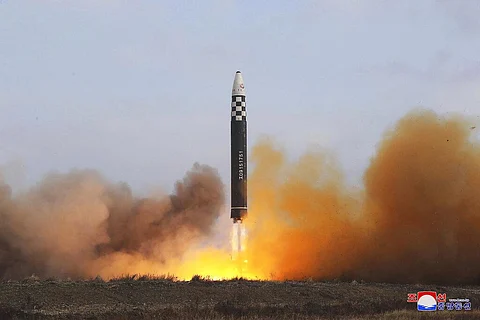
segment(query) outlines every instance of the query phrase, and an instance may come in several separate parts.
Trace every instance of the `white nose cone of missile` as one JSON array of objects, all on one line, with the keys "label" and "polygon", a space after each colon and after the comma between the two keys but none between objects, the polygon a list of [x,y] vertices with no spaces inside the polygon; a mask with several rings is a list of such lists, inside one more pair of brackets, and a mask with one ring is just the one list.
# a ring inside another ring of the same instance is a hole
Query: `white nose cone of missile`
[{"label": "white nose cone of missile", "polygon": [[245,90],[244,83],[242,75],[240,71],[237,71],[235,75],[235,77],[232,90],[232,96],[245,96]]}]

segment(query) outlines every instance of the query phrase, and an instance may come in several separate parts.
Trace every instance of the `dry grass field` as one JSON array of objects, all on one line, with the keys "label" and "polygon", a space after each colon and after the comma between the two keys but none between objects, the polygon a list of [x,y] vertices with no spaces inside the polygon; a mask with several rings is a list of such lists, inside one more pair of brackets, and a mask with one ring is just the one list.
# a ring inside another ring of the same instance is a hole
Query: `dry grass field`
[{"label": "dry grass field", "polygon": [[[158,278],[133,276],[106,281],[99,279],[84,281],[57,280],[53,279],[43,280],[33,277],[18,281],[4,281],[0,283],[0,319],[7,319],[195,319],[479,319],[480,312],[475,308],[480,305],[480,287],[454,287],[382,284],[378,283],[294,281],[276,282],[237,279],[225,281],[212,281],[195,276],[191,281],[177,281],[164,277]],[[428,290],[447,293],[447,298],[469,298],[472,303],[472,311],[457,311],[417,312],[415,303],[407,303],[407,293]]]}]

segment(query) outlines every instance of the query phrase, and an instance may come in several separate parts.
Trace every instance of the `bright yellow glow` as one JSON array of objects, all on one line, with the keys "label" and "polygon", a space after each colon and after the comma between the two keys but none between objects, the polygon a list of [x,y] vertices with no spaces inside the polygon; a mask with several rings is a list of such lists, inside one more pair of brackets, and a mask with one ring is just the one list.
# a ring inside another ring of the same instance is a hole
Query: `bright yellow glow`
[{"label": "bright yellow glow", "polygon": [[174,272],[178,279],[183,280],[189,280],[196,275],[214,280],[233,279],[231,278],[241,277],[249,279],[264,279],[260,275],[248,269],[247,264],[249,260],[247,259],[248,253],[245,249],[247,240],[247,234],[245,226],[240,223],[232,224],[231,241],[232,253],[221,250],[211,248],[191,253],[186,256],[183,262],[179,263]]}]

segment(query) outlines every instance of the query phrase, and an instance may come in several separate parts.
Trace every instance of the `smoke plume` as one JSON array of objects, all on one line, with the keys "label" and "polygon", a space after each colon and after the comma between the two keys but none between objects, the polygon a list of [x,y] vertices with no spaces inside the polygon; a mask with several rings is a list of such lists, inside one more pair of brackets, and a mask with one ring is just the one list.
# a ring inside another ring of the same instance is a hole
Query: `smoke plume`
[{"label": "smoke plume", "polygon": [[176,186],[173,195],[156,198],[136,199],[126,184],[111,184],[95,171],[73,171],[67,174],[52,174],[25,193],[13,197],[9,186],[3,183],[0,189],[0,277],[13,279],[34,274],[43,277],[60,277],[85,278],[99,275],[110,277],[144,269],[150,271],[156,267],[161,271],[168,261],[178,258],[194,243],[210,235],[213,223],[218,216],[224,201],[224,187],[216,171],[209,167],[196,164]]},{"label": "smoke plume", "polygon": [[73,171],[67,174],[52,174],[25,193],[13,196],[7,184],[0,185],[0,277],[17,278],[31,275],[86,278],[98,275],[108,278],[129,273],[171,273],[187,278],[195,274],[230,277],[240,275],[265,279],[332,279],[339,278],[372,281],[413,283],[479,283],[480,276],[480,144],[474,136],[476,125],[471,118],[456,116],[441,116],[429,110],[415,110],[404,116],[383,137],[364,174],[362,187],[353,187],[348,185],[333,152],[321,149],[311,150],[292,163],[287,159],[285,151],[268,139],[261,140],[252,150],[249,183],[250,212],[245,222],[248,232],[247,247],[240,262],[246,262],[242,275],[237,272],[238,263],[230,260],[230,252],[214,248],[190,249],[204,240],[210,239],[225,198],[223,185],[216,171],[208,166],[195,165],[176,186],[173,195],[154,198],[137,199],[126,184],[111,184],[95,171]]},{"label": "smoke plume", "polygon": [[295,163],[288,163],[283,152],[270,141],[264,141],[255,147],[252,158],[256,166],[250,181],[252,210],[249,215],[249,267],[261,274],[278,279],[296,279],[310,277],[322,279],[344,278],[371,281],[441,283],[474,283],[480,279],[480,160],[480,145],[471,134],[475,131],[471,119],[456,116],[442,117],[429,110],[416,110],[406,115],[384,136],[364,175],[364,190],[356,190],[348,187],[333,155],[323,150],[312,151],[304,155]]}]

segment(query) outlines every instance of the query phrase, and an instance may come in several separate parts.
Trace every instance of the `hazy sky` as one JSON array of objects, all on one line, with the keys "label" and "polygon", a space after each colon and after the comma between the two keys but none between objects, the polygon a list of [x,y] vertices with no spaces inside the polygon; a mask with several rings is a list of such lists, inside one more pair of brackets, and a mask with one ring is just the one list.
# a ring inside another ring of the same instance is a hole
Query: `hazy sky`
[{"label": "hazy sky", "polygon": [[333,1],[251,1],[63,0],[0,0],[0,160],[8,169],[8,177],[20,186],[30,185],[52,170],[64,172],[73,168],[95,168],[111,180],[128,182],[135,190],[141,192],[157,186],[169,189],[197,161],[217,167],[225,183],[229,182],[229,143],[230,93],[235,71],[243,71],[247,93],[249,148],[264,134],[275,136],[294,157],[312,143],[334,149],[351,181],[358,181],[384,131],[414,106],[424,106],[440,112],[459,112],[476,115],[480,112],[480,2],[472,0],[428,1]]}]

